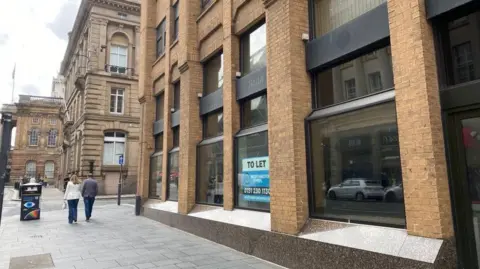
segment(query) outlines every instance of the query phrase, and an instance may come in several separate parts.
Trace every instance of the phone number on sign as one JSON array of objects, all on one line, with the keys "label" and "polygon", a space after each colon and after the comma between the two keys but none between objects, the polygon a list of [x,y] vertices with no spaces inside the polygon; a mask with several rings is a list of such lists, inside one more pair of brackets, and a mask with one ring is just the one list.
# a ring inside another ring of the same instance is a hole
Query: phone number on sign
[{"label": "phone number on sign", "polygon": [[265,195],[269,195],[270,189],[268,188],[263,188],[247,187],[248,188],[243,188],[243,193],[246,194],[250,194]]}]

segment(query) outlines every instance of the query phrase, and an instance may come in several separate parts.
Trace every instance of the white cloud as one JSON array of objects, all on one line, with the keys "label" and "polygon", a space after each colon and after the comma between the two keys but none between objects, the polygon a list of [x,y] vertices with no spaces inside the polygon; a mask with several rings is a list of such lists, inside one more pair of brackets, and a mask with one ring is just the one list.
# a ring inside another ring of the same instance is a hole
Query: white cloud
[{"label": "white cloud", "polygon": [[0,96],[0,103],[11,103],[12,77],[13,68],[16,62],[15,97],[16,101],[19,94],[50,95],[52,79],[58,72],[67,44],[67,32],[71,30],[79,4],[80,0],[26,0],[20,1],[0,0],[0,46],[0,88],[2,92]]}]

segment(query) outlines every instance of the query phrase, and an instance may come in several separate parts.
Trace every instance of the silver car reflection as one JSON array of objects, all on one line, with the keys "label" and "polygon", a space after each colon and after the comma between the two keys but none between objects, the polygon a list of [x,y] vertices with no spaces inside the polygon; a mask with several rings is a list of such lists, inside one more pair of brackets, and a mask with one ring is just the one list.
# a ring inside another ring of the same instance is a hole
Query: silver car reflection
[{"label": "silver car reflection", "polygon": [[338,199],[354,199],[358,201],[361,201],[365,199],[375,199],[382,200],[384,197],[384,188],[378,181],[370,180],[363,178],[351,178],[346,180],[340,184],[332,186],[328,192],[328,198],[333,200]]},{"label": "silver car reflection", "polygon": [[399,185],[390,187],[385,190],[384,201],[389,202],[399,202],[403,201],[404,196],[403,195],[403,184],[399,184]]}]

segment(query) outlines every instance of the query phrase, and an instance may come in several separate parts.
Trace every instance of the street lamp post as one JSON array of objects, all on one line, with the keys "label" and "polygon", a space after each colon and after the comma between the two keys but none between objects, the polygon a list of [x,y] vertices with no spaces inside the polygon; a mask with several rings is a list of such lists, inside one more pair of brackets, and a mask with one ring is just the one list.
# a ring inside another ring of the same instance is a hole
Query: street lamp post
[{"label": "street lamp post", "polygon": [[10,145],[12,128],[12,113],[3,113],[1,122],[3,126],[2,130],[2,134],[0,154],[0,224],[1,222],[3,208],[4,190],[5,184],[8,160],[8,153],[10,149]]}]

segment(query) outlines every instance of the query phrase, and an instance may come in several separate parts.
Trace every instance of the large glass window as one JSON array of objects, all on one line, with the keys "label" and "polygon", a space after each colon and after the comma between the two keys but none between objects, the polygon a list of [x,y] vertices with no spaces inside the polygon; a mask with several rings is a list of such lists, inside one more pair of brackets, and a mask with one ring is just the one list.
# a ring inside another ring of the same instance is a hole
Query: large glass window
[{"label": "large glass window", "polygon": [[198,148],[198,165],[197,188],[197,202],[200,203],[222,205],[223,203],[223,142],[222,141],[211,144],[203,145]]},{"label": "large glass window", "polygon": [[237,168],[236,205],[241,208],[255,209],[260,210],[270,210],[270,189],[269,166],[268,141],[268,135],[266,131],[265,132],[255,133],[237,138]]},{"label": "large glass window", "polygon": [[157,58],[162,55],[163,55],[165,51],[166,41],[166,22],[164,18],[157,27],[156,30],[156,54]]},{"label": "large glass window", "polygon": [[117,88],[113,88],[111,89],[110,102],[110,112],[113,113],[118,114],[122,114],[124,109],[123,110],[124,102],[124,89]]},{"label": "large glass window", "polygon": [[164,115],[164,94],[162,93],[157,96],[156,97],[156,119],[157,121],[162,119],[164,118],[163,113]]},{"label": "large glass window", "polygon": [[317,38],[345,24],[386,2],[386,0],[314,0],[315,28],[315,34]]},{"label": "large glass window", "polygon": [[264,23],[249,33],[242,37],[241,43],[242,55],[242,76],[266,66],[266,24]]},{"label": "large glass window", "polygon": [[208,114],[204,117],[204,138],[208,138],[218,136],[223,134],[223,113],[220,109],[220,111]]},{"label": "large glass window", "polygon": [[126,139],[125,134],[120,132],[106,132],[104,138],[103,165],[119,165],[119,158],[122,154],[124,159],[124,165],[126,162],[125,149],[125,145]]},{"label": "large glass window", "polygon": [[50,130],[48,133],[48,137],[47,146],[50,147],[55,147],[57,143],[57,137],[58,131],[56,130]]},{"label": "large glass window", "polygon": [[55,166],[53,161],[46,161],[45,164],[45,169],[44,173],[46,178],[48,179],[52,179],[54,178]]},{"label": "large glass window", "polygon": [[38,146],[39,138],[39,130],[37,129],[32,129],[30,130],[29,139],[29,146]]},{"label": "large glass window", "polygon": [[317,107],[323,107],[343,102],[380,91],[393,88],[393,73],[390,47],[388,46],[364,55],[345,63],[318,73],[315,93],[316,97]]},{"label": "large glass window", "polygon": [[34,161],[28,161],[26,164],[26,176],[30,178],[32,178],[36,177],[36,162]]},{"label": "large glass window", "polygon": [[128,58],[127,56],[128,48],[124,46],[114,45],[111,46],[110,55],[110,65],[116,67],[118,68],[115,68],[109,70],[112,72],[120,73],[122,74],[126,72],[126,69],[128,65]]},{"label": "large glass window", "polygon": [[177,201],[178,199],[178,191],[179,169],[179,151],[177,151],[169,153],[168,168],[169,173],[168,184],[168,199],[170,200]]},{"label": "large glass window", "polygon": [[392,102],[326,118],[310,121],[311,135],[311,156],[313,180],[313,194],[314,198],[313,211],[315,215],[328,218],[334,218],[357,222],[369,222],[397,226],[405,226],[405,217],[402,178],[395,107],[395,103]]},{"label": "large glass window", "polygon": [[172,7],[173,26],[172,37],[172,42],[176,41],[178,39],[179,29],[179,1],[181,0],[178,0]]},{"label": "large glass window", "polygon": [[254,98],[246,101],[242,105],[242,128],[246,128],[258,125],[268,123],[268,113],[267,98],[266,94]]},{"label": "large glass window", "polygon": [[162,161],[163,163],[163,154],[161,152],[154,154],[151,158],[151,171],[149,189],[149,197],[151,198],[155,198],[160,199],[162,195],[162,178],[163,172],[162,170],[163,166]]},{"label": "large glass window", "polygon": [[478,22],[480,19],[480,11],[478,11],[462,17],[458,17],[444,23],[443,26],[438,26],[441,30],[441,37],[443,37],[440,44],[443,48],[445,68],[446,68],[446,85],[454,85],[480,79],[480,28]]},{"label": "large glass window", "polygon": [[215,56],[204,64],[204,95],[207,95],[223,87],[223,53],[219,53],[221,54]]}]

